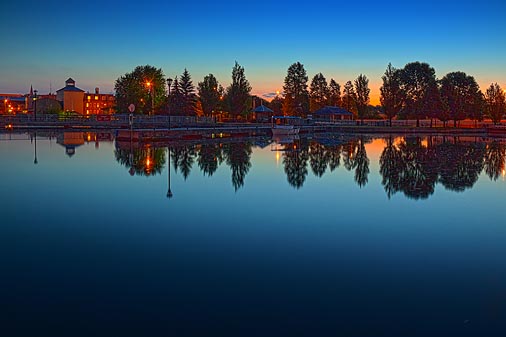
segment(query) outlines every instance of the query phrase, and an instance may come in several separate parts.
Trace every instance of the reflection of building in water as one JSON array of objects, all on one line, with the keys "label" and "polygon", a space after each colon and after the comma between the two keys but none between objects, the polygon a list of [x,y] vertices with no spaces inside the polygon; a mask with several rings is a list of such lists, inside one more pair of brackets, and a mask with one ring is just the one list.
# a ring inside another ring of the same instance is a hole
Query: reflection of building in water
[{"label": "reflection of building in water", "polygon": [[84,144],[85,140],[85,136],[83,132],[65,132],[57,136],[57,143],[65,147],[65,151],[68,156],[71,157],[75,154],[75,149],[79,146]]},{"label": "reflection of building in water", "polygon": [[57,135],[57,143],[64,146],[66,149],[66,155],[73,156],[77,147],[86,143],[95,142],[95,148],[99,149],[99,142],[112,142],[114,138],[112,132],[64,132]]}]

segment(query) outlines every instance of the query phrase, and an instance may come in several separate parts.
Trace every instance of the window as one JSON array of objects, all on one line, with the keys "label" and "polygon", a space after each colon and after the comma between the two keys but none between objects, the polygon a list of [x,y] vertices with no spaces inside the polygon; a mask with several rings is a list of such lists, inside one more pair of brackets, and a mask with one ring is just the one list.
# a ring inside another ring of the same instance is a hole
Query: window
[{"label": "window", "polygon": [[100,98],[97,96],[95,96],[95,100],[98,100]]}]

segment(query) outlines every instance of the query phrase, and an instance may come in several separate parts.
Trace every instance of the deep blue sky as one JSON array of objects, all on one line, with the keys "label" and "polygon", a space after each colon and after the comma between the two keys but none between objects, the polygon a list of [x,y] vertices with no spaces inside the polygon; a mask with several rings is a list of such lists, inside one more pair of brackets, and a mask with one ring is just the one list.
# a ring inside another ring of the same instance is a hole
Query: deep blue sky
[{"label": "deep blue sky", "polygon": [[236,59],[244,68],[256,95],[281,90],[288,66],[297,60],[304,64],[311,79],[318,71],[342,84],[362,73],[369,77],[373,103],[377,95],[382,75],[389,61],[398,68],[413,60],[427,62],[435,68],[438,77],[444,76],[447,72],[461,70],[475,77],[483,90],[494,81],[506,88],[506,0],[478,1],[306,1],[300,4],[293,1],[144,1],[20,2],[11,0],[1,6],[0,23],[2,38],[0,73],[0,92],[27,93],[31,84],[42,93],[47,93],[51,82],[53,91],[62,87],[68,77],[75,78],[77,87],[92,91],[97,85],[104,92],[112,92],[115,79],[141,65],[149,64],[163,69],[165,75],[172,77],[182,73],[186,66],[196,83],[212,72],[224,86],[228,85],[232,68]]}]

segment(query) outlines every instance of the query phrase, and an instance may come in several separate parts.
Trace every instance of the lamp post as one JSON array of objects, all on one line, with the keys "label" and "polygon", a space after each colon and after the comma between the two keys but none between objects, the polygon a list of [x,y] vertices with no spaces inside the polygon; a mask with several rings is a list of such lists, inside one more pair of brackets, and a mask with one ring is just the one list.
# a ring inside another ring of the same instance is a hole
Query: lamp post
[{"label": "lamp post", "polygon": [[170,130],[171,113],[171,108],[170,95],[171,85],[173,80],[171,79],[173,78],[169,78],[167,79],[168,89],[168,116],[169,114],[168,122],[168,127]]},{"label": "lamp post", "polygon": [[34,118],[36,122],[37,119],[37,92],[39,91],[35,90],[34,91],[34,99],[33,97],[34,103]]},{"label": "lamp post", "polygon": [[148,81],[146,84],[149,89],[150,95],[151,93],[151,98],[152,104],[151,111],[149,115],[153,114],[154,116],[154,83]]}]

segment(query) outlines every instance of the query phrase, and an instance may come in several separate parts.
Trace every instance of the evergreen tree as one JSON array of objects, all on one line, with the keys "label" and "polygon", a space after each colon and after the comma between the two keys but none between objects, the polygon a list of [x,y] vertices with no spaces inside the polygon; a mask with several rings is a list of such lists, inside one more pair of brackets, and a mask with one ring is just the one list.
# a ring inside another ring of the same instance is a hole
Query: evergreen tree
[{"label": "evergreen tree", "polygon": [[342,103],[341,98],[341,92],[340,85],[333,79],[330,80],[329,89],[329,100],[328,105],[333,106],[341,107]]},{"label": "evergreen tree", "polygon": [[369,96],[370,92],[368,85],[369,81],[365,75],[360,74],[354,82],[355,85],[356,101],[358,116],[361,120],[363,125],[363,120],[367,113],[370,100]]},{"label": "evergreen tree", "polygon": [[385,114],[389,120],[390,127],[392,125],[392,119],[399,113],[402,108],[403,97],[403,93],[401,89],[400,76],[400,72],[396,69],[389,63],[385,72],[383,76],[382,75],[383,84],[380,88],[380,102],[383,108]]},{"label": "evergreen tree", "polygon": [[295,115],[295,111],[294,106],[293,99],[291,94],[285,94],[285,97],[283,101],[282,107],[282,111],[284,116],[291,116]]},{"label": "evergreen tree", "polygon": [[283,113],[282,110],[284,100],[279,96],[276,96],[269,104],[269,108],[273,110],[275,115],[279,115]]},{"label": "evergreen tree", "polygon": [[172,83],[172,87],[170,93],[169,99],[169,103],[171,110],[171,115],[184,115],[184,99],[179,81],[177,76],[176,76]]},{"label": "evergreen tree", "polygon": [[220,103],[220,99],[223,94],[223,88],[219,84],[217,80],[213,74],[208,74],[210,75],[205,76],[203,82],[198,82],[198,93],[202,107],[203,112],[205,116],[211,116],[214,110],[218,110],[218,106]]},{"label": "evergreen tree", "polygon": [[485,98],[488,117],[492,119],[494,124],[499,124],[506,111],[505,93],[497,83],[493,83],[486,91]]},{"label": "evergreen tree", "polygon": [[244,68],[239,65],[237,61],[236,61],[232,71],[232,82],[228,88],[227,86],[226,95],[227,102],[229,109],[229,111],[232,116],[236,118],[239,116],[247,117],[251,110],[251,98],[250,93],[252,89],[246,77],[244,72]]},{"label": "evergreen tree", "polygon": [[356,106],[356,96],[355,91],[353,85],[351,81],[347,81],[343,88],[342,103],[342,107],[346,110],[353,113],[355,115],[357,115]]},{"label": "evergreen tree", "polygon": [[303,65],[299,62],[293,64],[288,68],[287,75],[285,78],[283,87],[285,94],[285,98],[290,95],[292,107],[283,110],[291,113],[289,115],[302,115],[309,110],[309,95],[307,87],[307,83],[308,79],[306,72]]},{"label": "evergreen tree", "polygon": [[196,114],[195,107],[196,101],[195,88],[191,79],[191,76],[186,68],[181,76],[179,83],[181,91],[182,97],[182,111],[184,115],[191,116]]},{"label": "evergreen tree", "polygon": [[313,78],[310,87],[310,111],[313,112],[327,105],[329,98],[329,88],[326,79],[322,73],[317,73]]}]

